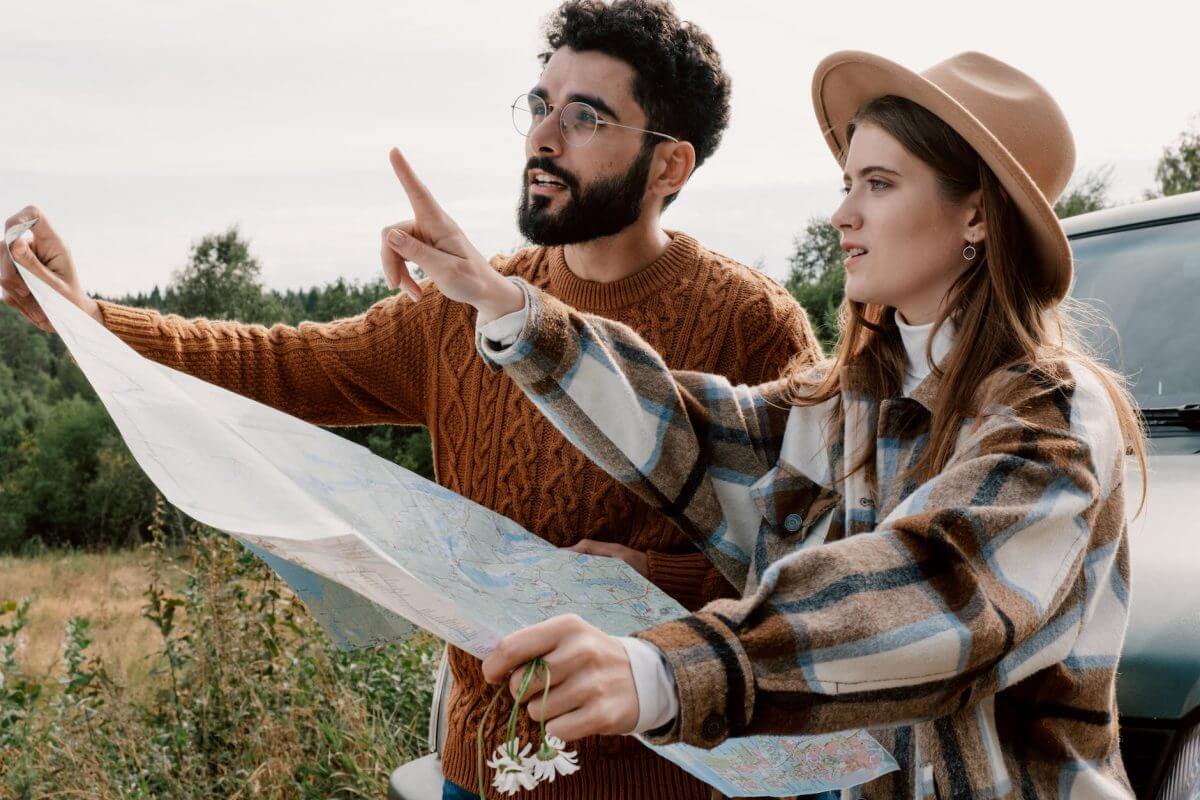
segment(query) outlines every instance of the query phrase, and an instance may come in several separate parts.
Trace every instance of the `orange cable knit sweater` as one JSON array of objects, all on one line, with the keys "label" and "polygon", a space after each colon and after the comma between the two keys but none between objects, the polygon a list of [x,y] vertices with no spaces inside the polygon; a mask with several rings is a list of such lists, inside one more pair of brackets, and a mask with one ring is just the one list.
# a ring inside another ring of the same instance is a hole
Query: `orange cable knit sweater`
[{"label": "orange cable knit sweater", "polygon": [[[503,373],[492,373],[474,353],[474,310],[429,289],[417,304],[397,295],[379,302],[362,315],[329,323],[265,326],[192,319],[100,302],[106,326],[145,356],[319,425],[400,424],[430,427],[437,479],[441,484],[512,519],[559,547],[587,538],[613,541],[648,552],[650,580],[690,609],[735,591],[671,523],[606,476],[563,438]],[[820,352],[803,311],[778,284],[750,268],[700,247],[693,237],[673,232],[671,245],[654,263],[628,278],[605,284],[582,280],[567,269],[562,248],[531,247],[492,261],[501,272],[518,275],[583,311],[599,314],[632,326],[675,368],[721,373],[738,382],[756,384],[778,375],[795,355],[810,360]],[[627,737],[600,737],[576,742],[582,771],[528,793],[529,799],[708,798],[708,787]],[[454,688],[450,700],[449,733],[442,756],[444,774],[457,785],[475,788],[475,730],[493,690],[484,683],[477,659],[451,647]],[[500,743],[509,707],[504,696],[489,721],[489,748]],[[534,729],[527,724],[521,735],[531,741]]]}]

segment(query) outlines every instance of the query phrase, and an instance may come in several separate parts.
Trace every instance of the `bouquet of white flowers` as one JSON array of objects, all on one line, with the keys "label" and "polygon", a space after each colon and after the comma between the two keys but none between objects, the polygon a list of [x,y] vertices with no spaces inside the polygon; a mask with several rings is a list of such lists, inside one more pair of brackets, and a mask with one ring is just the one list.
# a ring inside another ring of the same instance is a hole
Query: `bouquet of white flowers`
[{"label": "bouquet of white flowers", "polygon": [[[493,759],[486,762],[487,766],[495,770],[492,786],[504,795],[512,795],[522,789],[530,790],[543,781],[552,781],[559,775],[570,775],[579,769],[576,752],[565,750],[565,743],[560,739],[546,734],[544,718],[541,722],[540,744],[536,752],[531,754],[532,743],[522,744],[516,736],[516,724],[522,701],[537,670],[542,670],[544,677],[543,704],[548,694],[551,682],[549,666],[540,658],[532,661],[526,666],[508,722],[506,741],[496,748]],[[503,685],[497,689],[482,718],[477,733],[477,768],[479,797],[487,797],[484,779],[484,731],[488,717],[504,689]]]}]

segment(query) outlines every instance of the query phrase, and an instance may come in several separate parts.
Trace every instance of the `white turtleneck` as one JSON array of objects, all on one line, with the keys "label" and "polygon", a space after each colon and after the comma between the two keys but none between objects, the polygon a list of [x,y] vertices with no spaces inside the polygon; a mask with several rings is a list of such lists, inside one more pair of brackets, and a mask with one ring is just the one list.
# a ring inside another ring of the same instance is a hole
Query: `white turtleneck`
[{"label": "white turtleneck", "polygon": [[947,355],[953,344],[955,333],[953,322],[947,319],[933,338],[931,351],[932,365],[927,355],[926,346],[933,328],[934,322],[918,325],[911,325],[905,322],[900,312],[896,310],[894,319],[900,331],[907,357],[907,362],[902,386],[904,396],[911,396],[913,391],[930,372],[933,364],[939,364]]}]

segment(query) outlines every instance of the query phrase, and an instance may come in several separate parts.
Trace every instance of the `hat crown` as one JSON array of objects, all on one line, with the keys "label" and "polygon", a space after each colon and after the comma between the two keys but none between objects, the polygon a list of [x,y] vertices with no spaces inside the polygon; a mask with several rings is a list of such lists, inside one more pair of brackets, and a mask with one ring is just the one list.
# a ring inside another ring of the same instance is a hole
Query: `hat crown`
[{"label": "hat crown", "polygon": [[1062,110],[1048,92],[1029,76],[1005,63],[980,52],[963,52],[937,64],[919,74],[952,98],[996,138],[1026,172],[1050,204],[1058,199],[1070,180],[1075,165],[1075,149],[1072,133]]}]

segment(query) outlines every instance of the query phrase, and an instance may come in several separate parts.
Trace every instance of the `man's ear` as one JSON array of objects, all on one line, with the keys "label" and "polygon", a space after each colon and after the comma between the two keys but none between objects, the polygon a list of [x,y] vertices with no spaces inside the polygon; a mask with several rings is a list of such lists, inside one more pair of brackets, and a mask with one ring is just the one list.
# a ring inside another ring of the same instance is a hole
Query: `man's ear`
[{"label": "man's ear", "polygon": [[663,199],[680,191],[690,177],[696,166],[696,154],[691,142],[665,142],[657,146],[657,150],[647,188],[648,193]]}]

